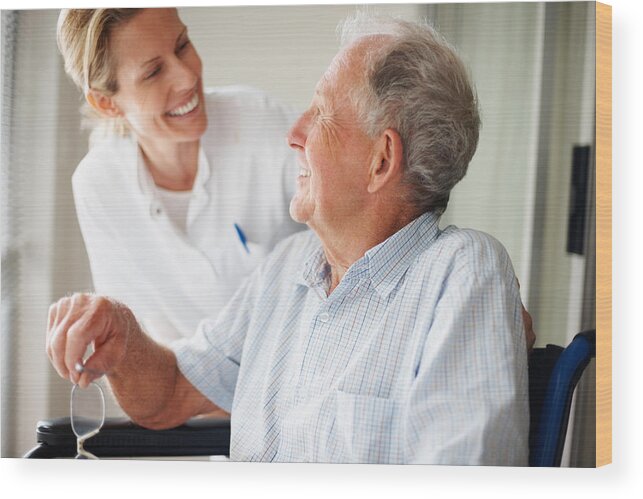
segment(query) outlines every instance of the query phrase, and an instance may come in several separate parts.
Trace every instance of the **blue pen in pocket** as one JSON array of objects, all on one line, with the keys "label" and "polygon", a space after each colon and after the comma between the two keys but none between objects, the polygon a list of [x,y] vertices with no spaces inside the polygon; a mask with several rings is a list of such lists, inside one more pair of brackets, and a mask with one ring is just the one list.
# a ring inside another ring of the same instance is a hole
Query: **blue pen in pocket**
[{"label": "blue pen in pocket", "polygon": [[240,227],[237,223],[233,223],[236,230],[238,236],[241,242],[247,253],[250,253],[247,243],[247,239],[244,233]]}]

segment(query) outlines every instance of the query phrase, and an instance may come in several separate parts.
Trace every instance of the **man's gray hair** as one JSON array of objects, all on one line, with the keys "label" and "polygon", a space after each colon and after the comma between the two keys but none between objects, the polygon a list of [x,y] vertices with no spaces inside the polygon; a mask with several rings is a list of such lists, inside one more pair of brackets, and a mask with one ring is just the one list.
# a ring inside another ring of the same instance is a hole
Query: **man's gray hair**
[{"label": "man's gray hair", "polygon": [[409,188],[410,200],[421,212],[432,211],[441,214],[446,208],[451,190],[464,176],[477,147],[480,125],[477,98],[467,70],[453,47],[436,31],[426,23],[414,23],[391,18],[380,18],[360,13],[343,22],[340,28],[342,47],[347,46],[366,36],[383,35],[391,39],[368,54],[365,61],[367,76],[366,88],[356,89],[352,96],[366,133],[374,138],[390,127],[400,134],[404,149],[404,179]]}]

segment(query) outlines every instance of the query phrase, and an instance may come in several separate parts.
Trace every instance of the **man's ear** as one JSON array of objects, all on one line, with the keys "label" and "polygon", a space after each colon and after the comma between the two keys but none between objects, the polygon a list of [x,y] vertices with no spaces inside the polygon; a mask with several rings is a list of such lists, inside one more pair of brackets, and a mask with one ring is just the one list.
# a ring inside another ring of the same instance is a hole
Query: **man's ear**
[{"label": "man's ear", "polygon": [[386,185],[397,179],[401,178],[403,165],[403,145],[401,137],[396,130],[389,128],[384,131],[376,143],[376,153],[371,168],[368,189],[368,193],[374,193],[379,191]]},{"label": "man's ear", "polygon": [[123,114],[115,103],[113,98],[107,96],[103,93],[96,90],[90,89],[86,96],[86,100],[93,109],[105,116],[114,118],[122,116]]}]

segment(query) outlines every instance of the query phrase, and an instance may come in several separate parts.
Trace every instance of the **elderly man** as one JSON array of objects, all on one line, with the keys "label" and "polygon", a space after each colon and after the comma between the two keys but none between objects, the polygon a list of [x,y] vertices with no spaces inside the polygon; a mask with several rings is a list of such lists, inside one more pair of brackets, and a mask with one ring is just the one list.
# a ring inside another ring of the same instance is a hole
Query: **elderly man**
[{"label": "elderly man", "polygon": [[[298,152],[301,165],[297,192],[291,203],[291,216],[313,229],[283,241],[215,319],[203,321],[195,337],[166,350],[145,336],[129,309],[108,299],[89,295],[75,295],[51,306],[47,352],[60,375],[84,385],[104,371],[123,409],[140,425],[156,428],[176,426],[192,416],[220,408],[231,412],[231,459],[260,461],[527,465],[528,415],[526,349],[518,287],[508,255],[497,241],[481,232],[437,227],[452,188],[464,175],[477,145],[479,122],[476,100],[463,65],[450,46],[429,27],[391,20],[360,32],[356,24],[347,24],[345,45],[317,85],[311,106],[291,129],[287,140]],[[81,376],[74,368],[91,341],[96,348]]]}]

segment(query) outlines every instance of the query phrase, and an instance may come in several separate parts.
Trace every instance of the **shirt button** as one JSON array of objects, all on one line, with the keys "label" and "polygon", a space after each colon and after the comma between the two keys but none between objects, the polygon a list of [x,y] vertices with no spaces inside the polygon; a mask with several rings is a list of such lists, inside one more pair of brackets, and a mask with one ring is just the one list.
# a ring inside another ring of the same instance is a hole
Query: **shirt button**
[{"label": "shirt button", "polygon": [[330,317],[328,313],[326,312],[324,312],[319,315],[319,319],[322,323],[326,323],[329,321]]},{"label": "shirt button", "polygon": [[159,217],[162,213],[162,208],[159,202],[152,202],[150,206],[150,215],[154,218],[155,218]]}]

